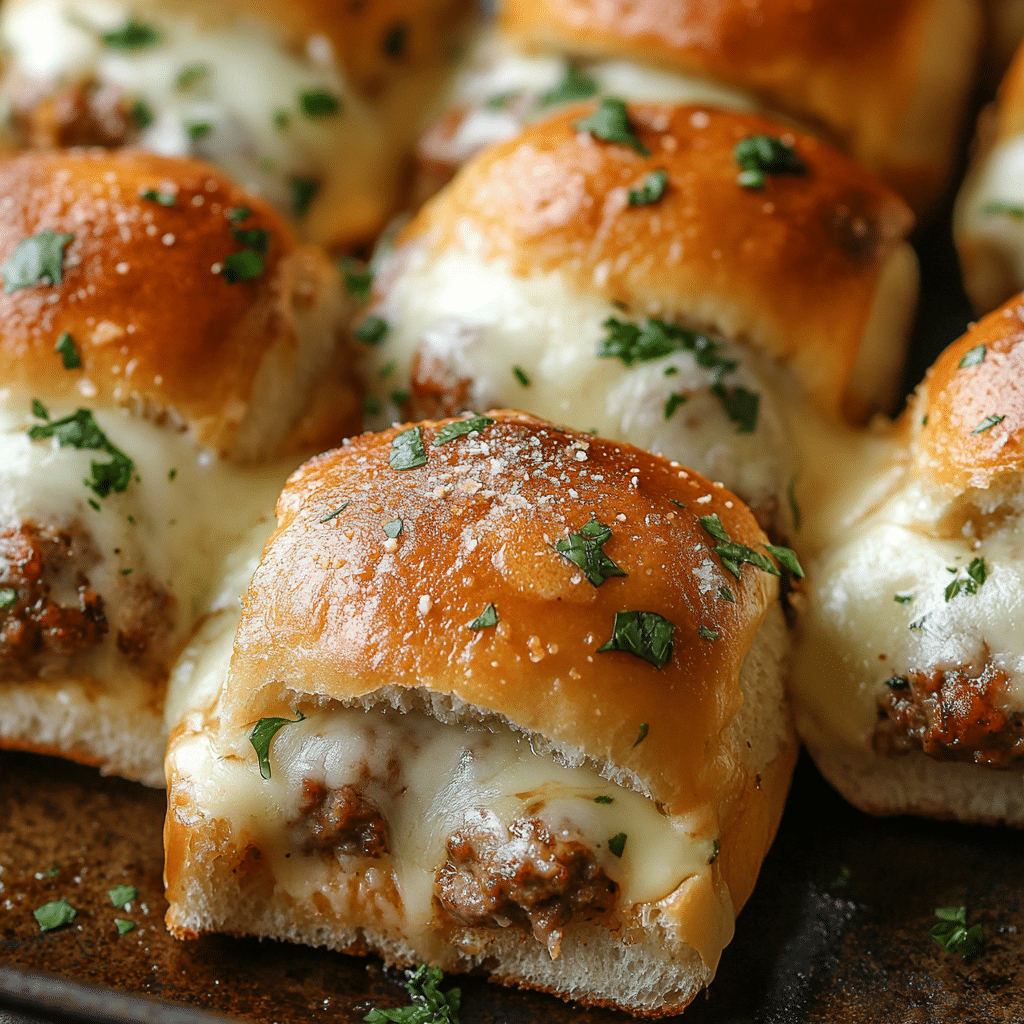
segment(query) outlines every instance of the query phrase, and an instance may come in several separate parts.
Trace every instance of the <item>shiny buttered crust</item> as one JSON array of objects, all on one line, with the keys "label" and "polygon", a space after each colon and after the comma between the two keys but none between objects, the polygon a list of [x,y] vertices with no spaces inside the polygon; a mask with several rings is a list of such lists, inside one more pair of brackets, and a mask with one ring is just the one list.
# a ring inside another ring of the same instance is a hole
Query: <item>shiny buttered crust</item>
[{"label": "shiny buttered crust", "polygon": [[965,335],[945,350],[930,370],[915,402],[906,416],[916,434],[913,455],[915,471],[959,490],[990,487],[1000,476],[1024,470],[1024,296],[1018,296],[974,325]]},{"label": "shiny buttered crust", "polygon": [[[269,205],[240,189],[210,166],[133,151],[75,151],[27,155],[0,161],[0,262],[7,285],[0,299],[0,351],[5,385],[17,385],[41,400],[74,396],[92,407],[119,405],[193,431],[198,440],[242,459],[260,458],[303,443],[335,444],[352,428],[355,405],[334,333],[341,318],[337,273],[319,250],[297,247],[287,226]],[[45,233],[64,235],[61,281],[11,289],[13,254],[27,240]],[[225,261],[252,245],[265,248],[262,270],[255,277],[232,282]],[[82,366],[68,371],[54,349],[63,333],[70,334]],[[294,394],[313,365],[321,378],[304,382],[309,394]],[[313,407],[302,417],[301,406]]]},{"label": "shiny buttered crust", "polygon": [[772,109],[792,115],[809,126],[820,126],[849,152],[895,187],[919,210],[931,203],[946,184],[973,75],[982,29],[980,13],[968,0],[822,0],[811,3],[795,0],[758,4],[737,0],[510,0],[503,6],[503,27],[527,46],[601,56],[622,56],[682,73],[710,78],[751,92]]},{"label": "shiny buttered crust", "polygon": [[[558,271],[580,291],[603,295],[639,314],[663,317],[742,340],[789,367],[813,402],[828,415],[861,418],[887,389],[901,361],[909,312],[916,298],[916,265],[904,240],[914,220],[906,205],[870,174],[822,142],[755,115],[684,106],[633,104],[628,107],[631,124],[649,157],[626,145],[604,142],[575,126],[595,110],[592,104],[574,108],[531,127],[513,141],[480,154],[415,219],[404,237],[422,236],[438,250],[452,248],[505,264],[520,277]],[[793,145],[807,173],[766,175],[763,189],[741,188],[733,149],[741,139],[766,134]],[[629,193],[655,171],[667,172],[667,186],[660,202],[630,206]],[[891,371],[881,375],[862,358],[867,348]],[[880,300],[891,313],[880,326],[874,313]]]}]

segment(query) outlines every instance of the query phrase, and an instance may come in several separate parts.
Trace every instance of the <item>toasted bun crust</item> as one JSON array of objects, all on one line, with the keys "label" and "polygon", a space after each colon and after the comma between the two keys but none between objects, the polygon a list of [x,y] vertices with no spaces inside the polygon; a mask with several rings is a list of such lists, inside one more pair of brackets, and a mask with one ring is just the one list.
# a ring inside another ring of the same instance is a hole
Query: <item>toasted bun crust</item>
[{"label": "toasted bun crust", "polygon": [[932,201],[946,181],[973,72],[982,30],[977,7],[963,0],[867,0],[851,5],[844,0],[790,1],[759,4],[730,0],[511,0],[504,5],[504,27],[528,45],[585,54],[617,55],[724,82],[752,92],[770,107],[824,128],[850,152],[900,190],[918,210]]},{"label": "toasted bun crust", "polygon": [[[335,443],[354,426],[355,403],[340,366],[330,320],[339,318],[336,272],[317,250],[297,247],[288,227],[269,205],[238,188],[213,168],[195,162],[130,151],[75,151],[21,156],[0,162],[0,264],[6,263],[20,242],[45,231],[73,235],[64,252],[62,283],[26,287],[0,294],[0,352],[6,385],[17,384],[41,399],[77,394],[92,405],[130,405],[151,416],[168,416],[194,431],[199,440],[248,459],[295,446],[297,430],[303,442]],[[297,423],[298,405],[316,401],[316,394],[279,399],[272,392],[286,383],[265,379],[274,366],[282,377],[305,361],[316,362],[323,379],[292,382],[297,388],[334,394],[333,408],[318,408],[317,421]],[[265,267],[256,278],[231,283],[222,271],[225,258],[245,247],[232,235],[233,228],[266,232]],[[81,357],[81,369],[68,372],[53,349],[61,333],[69,332]],[[150,189],[176,196],[171,207],[140,196]],[[306,342],[304,322],[323,319],[314,342]],[[227,211],[246,207],[252,213],[234,224]]]},{"label": "toasted bun crust", "polygon": [[[278,524],[248,591],[233,653],[227,705],[234,720],[247,721],[288,708],[286,689],[352,704],[385,686],[427,687],[545,736],[555,749],[576,749],[595,762],[624,768],[671,815],[705,802],[724,784],[723,767],[709,763],[707,749],[740,707],[739,667],[777,592],[777,579],[748,565],[737,580],[720,571],[698,517],[716,514],[733,541],[759,548],[766,541],[749,510],[726,490],[639,449],[552,427],[523,413],[494,413],[495,422],[479,435],[489,454],[465,439],[434,446],[442,422],[421,425],[427,466],[402,473],[391,468],[392,441],[406,427],[361,436],[345,447],[315,458],[292,475],[278,503]],[[610,637],[616,612],[654,611],[674,624],[672,656],[660,671],[625,652],[594,653]],[[613,529],[604,551],[630,574],[595,588],[551,544],[588,523],[592,515]],[[500,622],[493,633],[464,628],[493,602]],[[399,517],[403,523],[396,553],[388,552],[382,525]],[[640,726],[658,709],[645,742],[635,746]],[[727,578],[736,601],[722,601],[717,591]],[[327,523],[320,520],[348,501],[350,505]],[[718,634],[713,641],[697,634],[701,626]],[[267,680],[255,693],[242,681]],[[711,588],[700,575],[724,576]]]},{"label": "toasted bun crust", "polygon": [[[913,454],[916,471],[960,489],[989,487],[1000,475],[1024,469],[1024,304],[1019,296],[982,319],[943,352],[927,374],[919,399],[907,415],[915,417],[917,425],[927,416],[926,424],[920,426]],[[966,354],[984,345],[984,360],[975,364],[976,354],[961,367]],[[989,417],[1003,417],[1000,421],[985,427]]]},{"label": "toasted bun crust", "polygon": [[[880,283],[893,261],[905,256],[903,239],[914,221],[906,205],[871,175],[823,143],[756,115],[663,105],[631,105],[628,110],[637,135],[652,155],[644,157],[627,146],[603,142],[574,127],[594,106],[579,106],[527,129],[518,139],[479,155],[444,192],[426,205],[405,236],[425,236],[437,249],[452,247],[505,263],[520,277],[557,270],[580,291],[601,294],[645,314],[671,317],[748,343],[788,366],[815,403],[828,414],[860,417],[870,408],[864,378],[874,372],[858,364]],[[738,186],[734,147],[739,140],[762,133],[789,140],[808,168],[805,175],[767,175],[763,190]],[[652,206],[629,206],[627,193],[655,169],[668,172],[668,186],[662,199]],[[878,359],[898,364],[901,338],[887,335]],[[904,305],[913,304],[913,271]]]}]

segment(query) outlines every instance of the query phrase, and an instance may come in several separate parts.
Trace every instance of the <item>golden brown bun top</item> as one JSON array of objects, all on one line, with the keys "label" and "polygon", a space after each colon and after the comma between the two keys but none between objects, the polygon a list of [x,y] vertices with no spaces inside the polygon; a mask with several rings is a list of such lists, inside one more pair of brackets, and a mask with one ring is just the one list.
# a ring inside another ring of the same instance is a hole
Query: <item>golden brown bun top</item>
[{"label": "golden brown bun top", "polygon": [[[818,406],[830,414],[842,410],[883,267],[914,223],[908,206],[870,174],[822,142],[759,116],[687,106],[635,104],[628,107],[635,132],[652,155],[644,157],[625,145],[603,142],[573,126],[595,108],[589,103],[529,127],[519,138],[476,156],[448,188],[425,206],[406,235],[424,234],[439,248],[458,247],[507,264],[519,276],[558,270],[583,291],[605,295],[637,315],[678,316],[696,329],[711,329],[748,343],[787,365]],[[733,150],[739,140],[762,133],[789,141],[807,167],[805,175],[766,175],[763,189],[741,188]],[[656,169],[668,172],[668,187],[659,203],[629,206],[628,192]]]},{"label": "golden brown bun top", "polygon": [[[58,284],[36,284],[0,294],[0,359],[6,384],[19,384],[38,398],[67,398],[91,405],[140,403],[152,412],[170,409],[208,441],[225,442],[250,397],[260,363],[271,346],[296,343],[286,335],[286,305],[298,274],[295,243],[287,226],[269,205],[238,188],[214,168],[194,162],[129,151],[89,151],[26,155],[0,162],[0,266],[8,261],[18,244],[45,231],[74,236],[64,249],[63,280]],[[266,231],[265,269],[257,278],[233,282],[211,269],[245,246],[233,237],[232,228]],[[81,358],[81,368],[66,370],[54,344],[68,331]],[[140,197],[147,189],[175,198],[171,206]],[[233,223],[228,213],[247,207],[250,215]]]},{"label": "golden brown bun top", "polygon": [[[747,563],[736,578],[724,570],[698,517],[716,515],[732,539],[762,552],[765,538],[748,509],[724,488],[639,449],[552,426],[521,413],[502,411],[477,435],[434,445],[446,420],[421,424],[426,465],[401,472],[389,465],[397,435],[409,436],[410,425],[356,438],[348,445],[307,462],[290,479],[277,504],[278,525],[246,595],[223,707],[238,724],[289,711],[297,693],[352,703],[384,687],[417,688],[448,695],[547,739],[556,749],[579,750],[597,762],[633,772],[671,814],[721,799],[716,789],[735,766],[720,748],[720,733],[741,706],[740,666],[778,590],[778,579]],[[616,612],[653,611],[673,624],[671,657],[661,669],[630,652],[597,652],[612,636]],[[595,586],[553,546],[595,518],[612,529],[603,552],[627,574]],[[474,630],[467,626],[493,604],[498,625]],[[402,532],[390,543],[384,526],[399,520]],[[729,586],[734,602],[723,598],[720,587]]]},{"label": "golden brown bun top", "polygon": [[915,468],[939,481],[960,487],[988,487],[1000,474],[1024,470],[1024,295],[1016,297],[978,322],[940,355],[925,379],[925,400],[914,404],[908,413],[921,417],[911,428],[919,430],[915,452]]}]

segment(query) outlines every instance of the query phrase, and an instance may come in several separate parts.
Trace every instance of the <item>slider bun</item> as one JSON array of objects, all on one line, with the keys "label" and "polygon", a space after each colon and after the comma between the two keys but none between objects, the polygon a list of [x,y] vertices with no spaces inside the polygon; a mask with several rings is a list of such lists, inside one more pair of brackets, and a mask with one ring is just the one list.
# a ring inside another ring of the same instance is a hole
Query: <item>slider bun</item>
[{"label": "slider bun", "polygon": [[[552,963],[543,947],[493,929],[477,936],[493,955],[484,966],[501,980],[655,1015],[679,1011],[710,978],[777,827],[795,755],[780,675],[784,636],[776,578],[745,564],[738,579],[723,570],[697,517],[716,515],[732,539],[760,550],[766,540],[748,509],[720,486],[637,448],[554,427],[521,413],[499,411],[478,435],[434,446],[443,421],[420,424],[428,465],[400,473],[389,465],[393,439],[410,425],[360,437],[307,463],[291,477],[278,503],[278,524],[247,592],[226,683],[208,729],[246,729],[256,718],[290,714],[293,706],[391,708],[528,735],[533,749],[570,765],[591,764],[607,779],[651,797],[665,814],[721,835],[721,849],[710,870],[658,903],[655,926],[629,917],[627,945],[601,927],[583,930],[584,947]],[[228,872],[240,851],[227,851],[217,823],[194,827],[205,815],[175,773],[189,770],[189,755],[175,761],[175,739],[167,765],[173,812],[167,818],[169,925],[179,935],[216,929],[270,935],[365,952],[367,944],[398,960],[415,959],[415,949],[332,917],[305,923],[302,905],[284,916],[256,907],[244,915],[234,910],[239,879]],[[660,670],[627,652],[595,652],[611,635],[616,612],[642,609],[660,614],[674,624],[672,656]],[[603,551],[629,574],[594,587],[551,545],[596,517],[613,531]],[[465,628],[491,603],[499,621],[494,629]],[[464,968],[475,963],[450,946],[443,967]],[[226,866],[223,892],[208,880],[210,864]],[[386,541],[383,526],[399,517],[403,527],[394,544]],[[718,595],[729,585],[734,603]]]},{"label": "slider bun", "polygon": [[[260,458],[304,446],[327,446],[352,430],[356,404],[341,364],[334,326],[342,312],[337,273],[320,250],[299,247],[281,217],[263,201],[241,190],[215,169],[195,162],[130,151],[76,151],[27,155],[0,161],[0,264],[7,262],[19,242],[46,230],[75,236],[64,250],[63,281],[58,285],[39,284],[0,294],[0,358],[5,368],[5,385],[15,385],[42,400],[71,397],[89,406],[124,406],[194,432],[196,439],[238,459]],[[266,231],[265,269],[255,278],[231,283],[213,268],[244,247],[232,236],[232,228]],[[53,349],[62,332],[70,333],[81,357],[82,369],[68,372]],[[149,189],[177,197],[171,207],[140,197]],[[233,224],[227,211],[244,207],[252,214]]]},{"label": "slider bun", "polygon": [[919,210],[934,201],[948,177],[981,37],[981,12],[966,0],[831,0],[810,4],[794,0],[761,4],[733,0],[510,0],[504,5],[503,26],[526,45],[589,56],[623,56],[683,74],[705,77],[744,89],[775,110],[824,129],[863,164],[882,176]]},{"label": "slider bun", "polygon": [[[1024,299],[1020,295],[975,324],[967,333],[943,352],[928,373],[918,402],[913,408],[917,433],[914,455],[915,470],[957,490],[989,487],[1002,475],[1024,470]],[[984,360],[974,365],[959,366],[970,351],[969,364],[978,357],[973,351],[984,345]],[[1004,418],[986,429],[977,430],[990,416]]]},{"label": "slider bun", "polygon": [[[916,261],[903,239],[914,221],[907,205],[873,176],[820,141],[753,114],[636,103],[628,108],[635,131],[652,155],[645,158],[627,146],[603,142],[574,127],[594,106],[576,107],[526,129],[517,139],[478,155],[445,191],[426,205],[406,233],[406,238],[421,236],[436,250],[461,249],[489,262],[503,262],[520,278],[557,271],[580,292],[602,295],[637,313],[663,317],[747,343],[788,367],[817,407],[827,415],[860,418],[891,400],[917,283]],[[734,147],[740,140],[760,133],[790,140],[808,169],[805,175],[767,175],[763,190],[738,186]],[[661,201],[649,206],[629,206],[628,191],[656,169],[668,172],[668,186]]]}]

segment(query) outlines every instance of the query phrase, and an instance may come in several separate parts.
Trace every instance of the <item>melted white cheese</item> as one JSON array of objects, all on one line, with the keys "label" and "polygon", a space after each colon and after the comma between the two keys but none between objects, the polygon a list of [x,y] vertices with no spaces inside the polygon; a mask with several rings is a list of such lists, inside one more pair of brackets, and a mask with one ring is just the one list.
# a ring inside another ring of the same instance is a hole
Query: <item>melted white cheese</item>
[{"label": "melted white cheese", "polygon": [[[400,930],[420,954],[427,957],[438,939],[430,927],[435,915],[432,894],[436,872],[446,862],[446,836],[476,818],[478,809],[490,810],[506,825],[516,818],[538,816],[556,837],[585,842],[596,854],[599,865],[621,886],[619,908],[657,901],[675,890],[685,878],[711,873],[715,837],[688,835],[685,824],[662,816],[652,800],[603,780],[592,767],[568,768],[533,752],[527,739],[508,732],[444,724],[417,713],[350,708],[318,711],[278,732],[271,747],[272,778],[263,780],[248,738],[252,725],[240,730],[212,729],[184,733],[169,751],[169,764],[178,777],[176,793],[189,793],[188,805],[176,798],[176,812],[186,825],[192,824],[190,807],[206,821],[227,821],[234,843],[256,843],[279,888],[303,903],[319,892],[351,926]],[[378,808],[388,824],[389,854],[375,862],[353,855],[301,851],[302,830],[299,824],[304,779],[333,788],[354,784]],[[376,902],[353,893],[350,878],[364,872],[369,889],[372,871],[391,876],[400,898],[397,906],[384,901],[378,886]],[[621,858],[608,850],[608,840],[621,832],[627,836]],[[595,803],[599,795],[612,802]]]},{"label": "melted white cheese", "polygon": [[[441,110],[465,109],[467,113],[450,143],[453,156],[463,162],[480,149],[512,139],[528,123],[553,112],[558,106],[538,102],[541,96],[555,89],[565,76],[569,64],[564,58],[552,55],[523,53],[495,32],[484,32],[441,103]],[[606,60],[579,60],[576,65],[598,84],[598,94],[611,95],[630,101],[705,104],[732,110],[756,110],[755,101],[740,91],[705,80],[662,71],[624,61]]]},{"label": "melted white cheese", "polygon": [[[741,434],[711,390],[716,376],[683,351],[627,368],[619,358],[599,358],[596,351],[606,335],[604,320],[625,315],[607,299],[571,290],[557,273],[518,279],[499,264],[486,264],[474,256],[450,251],[435,255],[408,247],[394,258],[402,265],[381,272],[385,296],[374,312],[391,325],[383,344],[366,351],[363,372],[367,389],[381,403],[381,415],[370,418],[369,425],[377,430],[400,415],[391,395],[407,390],[416,353],[470,383],[468,406],[476,410],[506,406],[655,451],[724,484],[751,504],[784,503],[785,488],[796,472],[798,456],[788,432],[783,407],[799,400],[795,395],[785,397],[787,386],[756,352],[722,340],[721,354],[740,363],[725,379],[727,386],[741,386],[761,396],[755,431]],[[674,392],[687,398],[666,420],[666,405]],[[513,367],[519,367],[530,381],[527,387],[518,380]]]},{"label": "melted white cheese", "polygon": [[[981,539],[969,522],[960,529],[941,528],[956,496],[925,478],[907,477],[883,503],[852,524],[842,540],[810,568],[807,602],[794,661],[792,685],[799,716],[811,716],[827,734],[849,745],[869,750],[876,722],[876,700],[886,693],[885,679],[911,672],[962,668],[979,675],[988,660],[1008,674],[1011,701],[1016,709],[1024,709],[1024,627],[1024,495],[1010,491],[975,492],[979,521],[997,510],[1011,512]],[[944,592],[956,576],[966,580],[966,567],[978,556],[984,558],[989,576],[973,595],[963,592],[947,601]],[[896,595],[912,598],[903,604]]]},{"label": "melted white cheese", "polygon": [[[155,119],[141,134],[140,146],[167,156],[195,155],[218,165],[243,186],[264,196],[288,214],[294,212],[293,178],[351,175],[365,189],[379,163],[380,133],[369,109],[347,85],[325,37],[312,37],[304,54],[291,52],[270,30],[253,20],[204,30],[188,19],[105,0],[33,0],[2,8],[0,38],[9,54],[11,70],[43,85],[66,85],[92,78],[146,104]],[[160,32],[158,44],[124,52],[104,45],[101,34],[122,28],[130,14]],[[313,118],[301,112],[299,95],[306,90],[327,90],[340,100],[337,115]],[[182,71],[202,69],[191,86],[178,84]],[[189,125],[210,125],[203,137],[190,140]],[[283,112],[288,124],[278,123]]]}]

